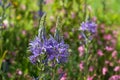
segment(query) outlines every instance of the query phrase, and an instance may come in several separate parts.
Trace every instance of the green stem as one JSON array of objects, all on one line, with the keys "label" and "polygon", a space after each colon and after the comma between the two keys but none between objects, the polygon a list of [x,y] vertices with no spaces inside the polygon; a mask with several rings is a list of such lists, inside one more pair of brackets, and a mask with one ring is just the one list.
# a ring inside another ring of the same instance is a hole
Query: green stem
[{"label": "green stem", "polygon": [[56,70],[56,65],[53,70],[53,75],[52,80],[55,80],[55,76]]},{"label": "green stem", "polygon": [[87,7],[87,0],[85,0],[84,6],[85,4],[84,8],[85,12],[84,13],[84,18],[86,19]]},{"label": "green stem", "polygon": [[6,53],[9,51],[5,51],[3,54],[3,55],[0,60],[0,68],[1,70],[2,63],[6,55]]},{"label": "green stem", "polygon": [[89,51],[88,52],[89,48],[89,44],[88,42],[85,46],[85,54],[86,52],[85,59],[85,65],[86,63],[85,68],[85,77],[88,73],[88,63]]}]

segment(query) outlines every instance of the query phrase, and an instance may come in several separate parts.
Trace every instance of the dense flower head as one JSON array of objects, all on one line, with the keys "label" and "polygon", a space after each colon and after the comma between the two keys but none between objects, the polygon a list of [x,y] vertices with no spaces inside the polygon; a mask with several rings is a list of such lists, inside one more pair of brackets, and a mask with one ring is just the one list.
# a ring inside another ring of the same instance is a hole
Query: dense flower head
[{"label": "dense flower head", "polygon": [[84,31],[88,31],[92,33],[96,33],[97,29],[97,24],[96,26],[95,22],[89,21],[85,21],[87,22],[82,22],[80,30]]},{"label": "dense flower head", "polygon": [[32,41],[30,43],[30,50],[32,53],[33,54],[29,57],[30,59],[30,60],[33,64],[36,63],[39,58],[39,57],[41,54],[45,54],[47,56],[45,60],[50,61],[54,61],[54,60],[58,63],[63,63],[67,61],[68,53],[68,45],[64,43],[64,40],[61,40],[59,43],[58,41],[53,38],[55,37],[50,36],[50,38],[44,41],[43,41],[38,37],[37,37]]},{"label": "dense flower head", "polygon": [[65,62],[66,62],[68,55],[68,45],[63,43],[65,42],[63,40],[59,42],[55,40],[51,35],[50,37],[47,41],[47,42],[44,46],[46,50],[48,56],[48,60],[51,61],[55,59],[58,63]]}]

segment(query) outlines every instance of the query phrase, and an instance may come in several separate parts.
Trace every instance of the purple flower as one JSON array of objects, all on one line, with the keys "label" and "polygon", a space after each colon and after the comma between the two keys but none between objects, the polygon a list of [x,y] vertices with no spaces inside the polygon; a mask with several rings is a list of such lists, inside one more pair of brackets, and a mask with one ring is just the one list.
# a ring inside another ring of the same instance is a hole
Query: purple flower
[{"label": "purple flower", "polygon": [[88,31],[92,33],[96,33],[97,29],[97,26],[94,22],[90,21],[85,21],[87,22],[83,22],[81,25],[81,28],[79,28],[83,31]]},{"label": "purple flower", "polygon": [[46,30],[44,26],[45,16],[44,14],[42,18],[41,17],[40,27],[38,31],[38,37],[37,37],[32,41],[31,41],[29,45],[31,46],[29,48],[32,54],[29,58],[31,62],[31,63],[35,64],[37,62],[41,62],[45,64],[52,63],[52,65],[56,64],[57,63],[62,63],[67,61],[68,55],[68,45],[64,43],[63,37],[61,37],[58,29],[57,28],[53,38],[50,34],[50,37],[48,38],[47,39]]},{"label": "purple flower", "polygon": [[31,62],[31,63],[35,64],[37,61],[38,57],[42,52],[43,48],[43,44],[39,38],[40,37],[36,37],[34,40],[29,43],[30,47],[29,46],[31,53],[32,51],[32,54],[29,58]]},{"label": "purple flower", "polygon": [[36,37],[32,42],[31,40],[30,46],[30,50],[32,53],[32,54],[29,58],[31,62],[31,63],[35,64],[39,58],[37,57],[41,56],[39,55],[44,53],[47,57],[45,58],[47,59],[45,59],[44,58],[43,63],[44,61],[45,60],[45,62],[45,63],[49,61],[51,62],[55,60],[57,63],[63,63],[67,61],[68,53],[68,45],[63,42],[65,41],[62,40],[59,42],[56,40],[51,36],[50,37],[48,40],[41,41],[39,38],[40,37]]},{"label": "purple flower", "polygon": [[29,45],[30,45],[30,51],[33,53],[31,54],[37,55],[35,54],[40,54],[42,51],[43,44],[39,38],[40,37],[36,37],[33,41],[31,41]]},{"label": "purple flower", "polygon": [[47,56],[48,54],[48,59],[49,61],[53,61],[54,60],[58,62],[56,63],[62,63],[67,61],[68,53],[68,45],[63,43],[65,42],[63,40],[59,42],[55,40],[51,35],[47,42],[44,46],[46,50]]},{"label": "purple flower", "polygon": [[36,64],[36,63],[38,59],[39,54],[35,54],[37,55],[32,55],[29,57],[30,61],[32,64]]}]

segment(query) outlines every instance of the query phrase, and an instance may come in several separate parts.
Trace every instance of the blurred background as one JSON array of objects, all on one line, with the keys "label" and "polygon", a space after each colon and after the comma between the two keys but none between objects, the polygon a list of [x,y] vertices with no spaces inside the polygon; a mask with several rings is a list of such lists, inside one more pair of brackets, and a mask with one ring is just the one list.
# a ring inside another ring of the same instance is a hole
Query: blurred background
[{"label": "blurred background", "polygon": [[[35,77],[37,77],[39,72],[35,66],[30,63],[29,58],[28,58],[31,53],[28,51],[29,43],[38,33],[39,18],[45,13],[47,14],[46,21],[46,25],[47,33],[49,34],[53,34],[55,30],[56,21],[58,16],[62,17],[61,18],[62,32],[65,41],[68,45],[69,43],[70,53],[69,60],[66,64],[61,66],[60,68],[66,73],[67,79],[68,80],[81,80],[81,65],[82,57],[81,55],[83,47],[81,45],[81,37],[79,29],[82,22],[86,20],[86,18],[90,18],[92,21],[96,22],[98,31],[97,32],[96,36],[93,43],[91,43],[90,49],[91,57],[88,59],[92,62],[89,66],[89,67],[93,66],[93,71],[88,71],[88,75],[85,76],[88,77],[94,77],[94,79],[92,80],[107,80],[111,77],[115,75],[120,75],[120,42],[119,44],[120,38],[120,0],[5,0],[4,5],[6,6],[9,5],[7,9],[2,9],[2,5],[0,8],[0,13],[2,17],[3,12],[5,12],[4,14],[5,18],[3,20],[0,31],[0,67],[1,65],[0,74],[0,80],[31,80]],[[103,72],[104,68],[106,70],[105,75]],[[1,3],[2,0],[0,0],[0,4],[1,5],[4,3]],[[59,75],[60,74],[56,72],[56,76],[57,74]],[[117,71],[116,69],[117,66]]]}]

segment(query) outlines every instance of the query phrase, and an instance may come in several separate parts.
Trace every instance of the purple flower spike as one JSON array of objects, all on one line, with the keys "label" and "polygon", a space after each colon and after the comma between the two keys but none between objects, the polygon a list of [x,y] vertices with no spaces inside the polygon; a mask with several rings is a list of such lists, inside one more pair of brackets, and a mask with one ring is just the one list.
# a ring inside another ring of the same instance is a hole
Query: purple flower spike
[{"label": "purple flower spike", "polygon": [[51,35],[50,38],[47,40],[42,42],[37,36],[32,42],[31,40],[30,46],[30,50],[32,53],[32,54],[29,58],[31,62],[31,63],[35,64],[37,62],[38,58],[38,56],[41,56],[39,55],[45,53],[46,57],[47,56],[45,60],[48,59],[46,60],[51,62],[55,60],[57,63],[62,63],[67,62],[68,54],[68,45],[63,42],[65,41],[62,40],[59,42],[55,40]]},{"label": "purple flower spike", "polygon": [[54,64],[59,63],[57,64],[67,62],[67,59],[69,55],[68,50],[68,45],[64,43],[64,41],[62,37],[60,36],[58,28],[56,31],[54,35],[56,36],[52,37],[51,34],[49,38],[47,38],[46,31],[45,26],[44,28],[44,23],[45,15],[43,15],[42,19],[41,17],[40,28],[38,32],[38,37],[37,37],[32,41],[31,41],[29,45],[31,46],[29,48],[32,54],[29,58],[31,62],[31,63],[35,64],[37,62],[41,62],[45,64],[51,63]]},{"label": "purple flower spike", "polygon": [[79,28],[83,31],[88,31],[92,33],[96,33],[97,29],[97,26],[94,22],[90,21],[85,21],[87,22],[83,22],[81,25],[81,28]]},{"label": "purple flower spike", "polygon": [[35,64],[37,61],[37,57],[41,54],[43,49],[43,45],[40,39],[38,38],[40,37],[36,37],[34,40],[29,43],[30,47],[29,46],[31,53],[32,51],[32,54],[29,58],[31,62],[31,63]]},{"label": "purple flower spike", "polygon": [[65,42],[64,41],[58,42],[51,36],[50,37],[48,40],[46,46],[45,44],[46,51],[48,55],[48,59],[49,61],[56,60],[57,62],[58,63],[62,63],[67,61],[68,53],[68,45],[63,43]]},{"label": "purple flower spike", "polygon": [[42,51],[42,46],[43,48],[42,44],[43,45],[41,41],[37,36],[33,41],[31,41],[30,45],[29,43],[30,47],[30,52],[31,50],[32,54],[37,55],[35,54],[40,54]]}]

